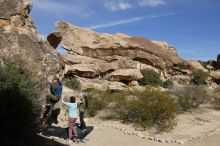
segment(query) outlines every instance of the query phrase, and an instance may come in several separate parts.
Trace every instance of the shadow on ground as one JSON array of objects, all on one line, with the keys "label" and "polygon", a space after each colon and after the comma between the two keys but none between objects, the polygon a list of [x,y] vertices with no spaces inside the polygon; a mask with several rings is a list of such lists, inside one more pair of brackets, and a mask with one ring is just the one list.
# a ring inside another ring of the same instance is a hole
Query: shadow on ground
[{"label": "shadow on ground", "polygon": [[[65,128],[52,126],[49,126],[45,128],[44,129],[42,133],[43,135],[48,136],[53,136],[65,139],[69,138],[68,137],[68,127]],[[87,132],[82,132],[82,130],[78,128],[77,129],[79,137],[79,139],[85,139],[87,135],[91,133],[93,131],[94,127],[92,126],[87,126]]]},{"label": "shadow on ground", "polygon": [[49,139],[40,135],[34,134],[36,135],[30,135],[30,137],[21,139],[9,138],[5,139],[7,138],[0,138],[0,146],[69,146],[55,141],[51,139]]}]

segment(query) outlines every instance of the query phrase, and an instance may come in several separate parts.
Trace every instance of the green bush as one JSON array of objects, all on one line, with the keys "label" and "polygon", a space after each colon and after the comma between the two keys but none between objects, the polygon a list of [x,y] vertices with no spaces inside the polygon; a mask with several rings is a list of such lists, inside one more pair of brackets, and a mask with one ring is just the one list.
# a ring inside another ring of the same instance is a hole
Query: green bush
[{"label": "green bush", "polygon": [[203,70],[196,70],[198,71],[193,71],[192,76],[193,74],[193,79],[194,83],[198,85],[205,84],[205,80],[209,77],[209,74],[206,72],[201,71]]},{"label": "green bush", "polygon": [[218,88],[214,90],[214,97],[213,95],[214,99],[214,105],[217,106],[218,110],[220,107],[220,87],[218,87]]},{"label": "green bush", "polygon": [[31,139],[31,135],[32,135],[38,130],[39,126],[39,119],[41,111],[40,105],[37,99],[37,92],[35,88],[35,83],[32,79],[31,74],[17,65],[3,65],[5,66],[0,65],[0,106],[1,126],[0,135],[2,140],[5,140],[3,145],[10,145],[9,141],[18,145],[23,142],[27,143],[27,139]]},{"label": "green bush", "polygon": [[141,70],[142,75],[143,73],[144,78],[139,81],[140,85],[144,85],[142,86],[148,85],[152,85],[156,86],[161,85],[162,82],[160,78],[160,74],[155,72],[155,71],[147,69],[142,69],[144,70]]},{"label": "green bush", "polygon": [[184,70],[189,68],[183,63],[178,63],[180,64],[175,64],[174,66],[179,68],[180,70]]},{"label": "green bush", "polygon": [[65,78],[64,80],[64,84],[68,87],[75,90],[80,90],[81,89],[81,85],[79,81],[75,78]]},{"label": "green bush", "polygon": [[104,92],[96,91],[96,93],[88,93],[93,96],[89,98],[89,108],[87,112],[91,115],[94,116],[98,111],[103,109],[111,111],[111,113],[114,113],[114,118],[120,119],[124,122],[129,123],[133,123],[138,126],[147,127],[156,126],[159,131],[165,131],[171,129],[175,124],[175,116],[177,112],[177,105],[173,99],[172,99],[168,93],[161,92],[150,88],[146,88],[146,90],[141,92],[139,91],[129,92],[125,92],[119,93],[121,92],[112,93],[108,91]]},{"label": "green bush", "polygon": [[168,80],[167,80],[163,82],[162,85],[163,88],[172,88],[174,85],[172,81]]},{"label": "green bush", "polygon": [[210,96],[206,90],[205,91],[204,86],[184,86],[184,87],[173,89],[174,90],[170,92],[176,97],[176,98],[178,102],[177,102],[179,106],[179,110],[182,111],[186,111],[190,109],[198,107],[201,104],[206,102],[210,100]]}]

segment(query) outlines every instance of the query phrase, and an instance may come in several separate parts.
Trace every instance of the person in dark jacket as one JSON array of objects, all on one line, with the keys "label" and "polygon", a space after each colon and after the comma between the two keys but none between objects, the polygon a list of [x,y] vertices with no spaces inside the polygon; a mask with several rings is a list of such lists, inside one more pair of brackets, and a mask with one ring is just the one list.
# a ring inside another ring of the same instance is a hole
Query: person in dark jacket
[{"label": "person in dark jacket", "polygon": [[55,78],[52,82],[51,84],[50,82],[50,94],[48,94],[46,98],[47,98],[47,103],[51,105],[52,109],[53,108],[55,104],[59,101],[62,95],[62,83],[60,79],[59,78]]}]

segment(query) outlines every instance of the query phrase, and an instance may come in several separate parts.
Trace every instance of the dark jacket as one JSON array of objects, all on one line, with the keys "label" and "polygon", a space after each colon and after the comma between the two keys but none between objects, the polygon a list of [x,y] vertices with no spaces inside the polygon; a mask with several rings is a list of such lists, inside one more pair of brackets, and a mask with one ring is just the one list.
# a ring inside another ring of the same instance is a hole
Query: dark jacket
[{"label": "dark jacket", "polygon": [[62,92],[62,82],[59,80],[58,79],[57,84],[53,85],[54,84],[50,84],[50,90],[51,94],[55,96],[59,99],[61,98]]}]

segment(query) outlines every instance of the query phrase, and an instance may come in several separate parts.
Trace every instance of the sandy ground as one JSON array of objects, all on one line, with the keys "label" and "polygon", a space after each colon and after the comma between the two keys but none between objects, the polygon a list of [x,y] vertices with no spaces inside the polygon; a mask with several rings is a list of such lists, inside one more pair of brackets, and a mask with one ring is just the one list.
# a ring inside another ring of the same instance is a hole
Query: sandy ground
[{"label": "sandy ground", "polygon": [[[93,130],[84,138],[88,140],[86,143],[81,143],[76,145],[95,146],[178,146],[181,144],[173,143],[161,143],[157,141],[150,140],[147,138],[152,137],[164,139],[173,139],[177,140],[180,139],[197,137],[201,137],[200,139],[193,141],[188,141],[184,142],[183,146],[220,146],[220,112],[212,109],[202,108],[191,112],[180,115],[177,117],[178,123],[176,127],[172,131],[168,133],[158,134],[153,134],[151,130],[142,131],[138,131],[131,125],[122,124],[121,122],[108,120],[109,121],[104,121],[97,118],[90,119],[86,119],[87,126],[93,127]],[[54,124],[54,130],[52,127],[53,135],[50,136],[55,137],[56,141],[66,144],[64,138],[59,136],[66,132],[64,130],[67,126],[67,120],[65,114],[65,109],[60,103],[59,106],[61,111],[58,117],[58,124]],[[133,131],[137,133],[141,133],[148,136],[144,138],[139,137],[134,135],[130,135],[120,130],[122,128],[128,131]],[[218,129],[214,135],[207,137],[202,137],[216,129]],[[56,140],[56,134],[58,138]],[[120,128],[115,128],[119,126]],[[47,135],[48,137],[51,135]]]},{"label": "sandy ground", "polygon": [[[86,143],[84,144],[80,144],[78,145],[91,146],[180,146],[180,144],[171,144],[155,142],[150,140],[140,138],[132,135],[128,135],[124,134],[117,130],[100,126],[95,126],[93,132],[89,135],[86,137],[90,140]],[[182,145],[184,146],[219,146],[220,144],[220,133],[217,133],[217,134],[207,138],[200,141],[188,142]]]}]

